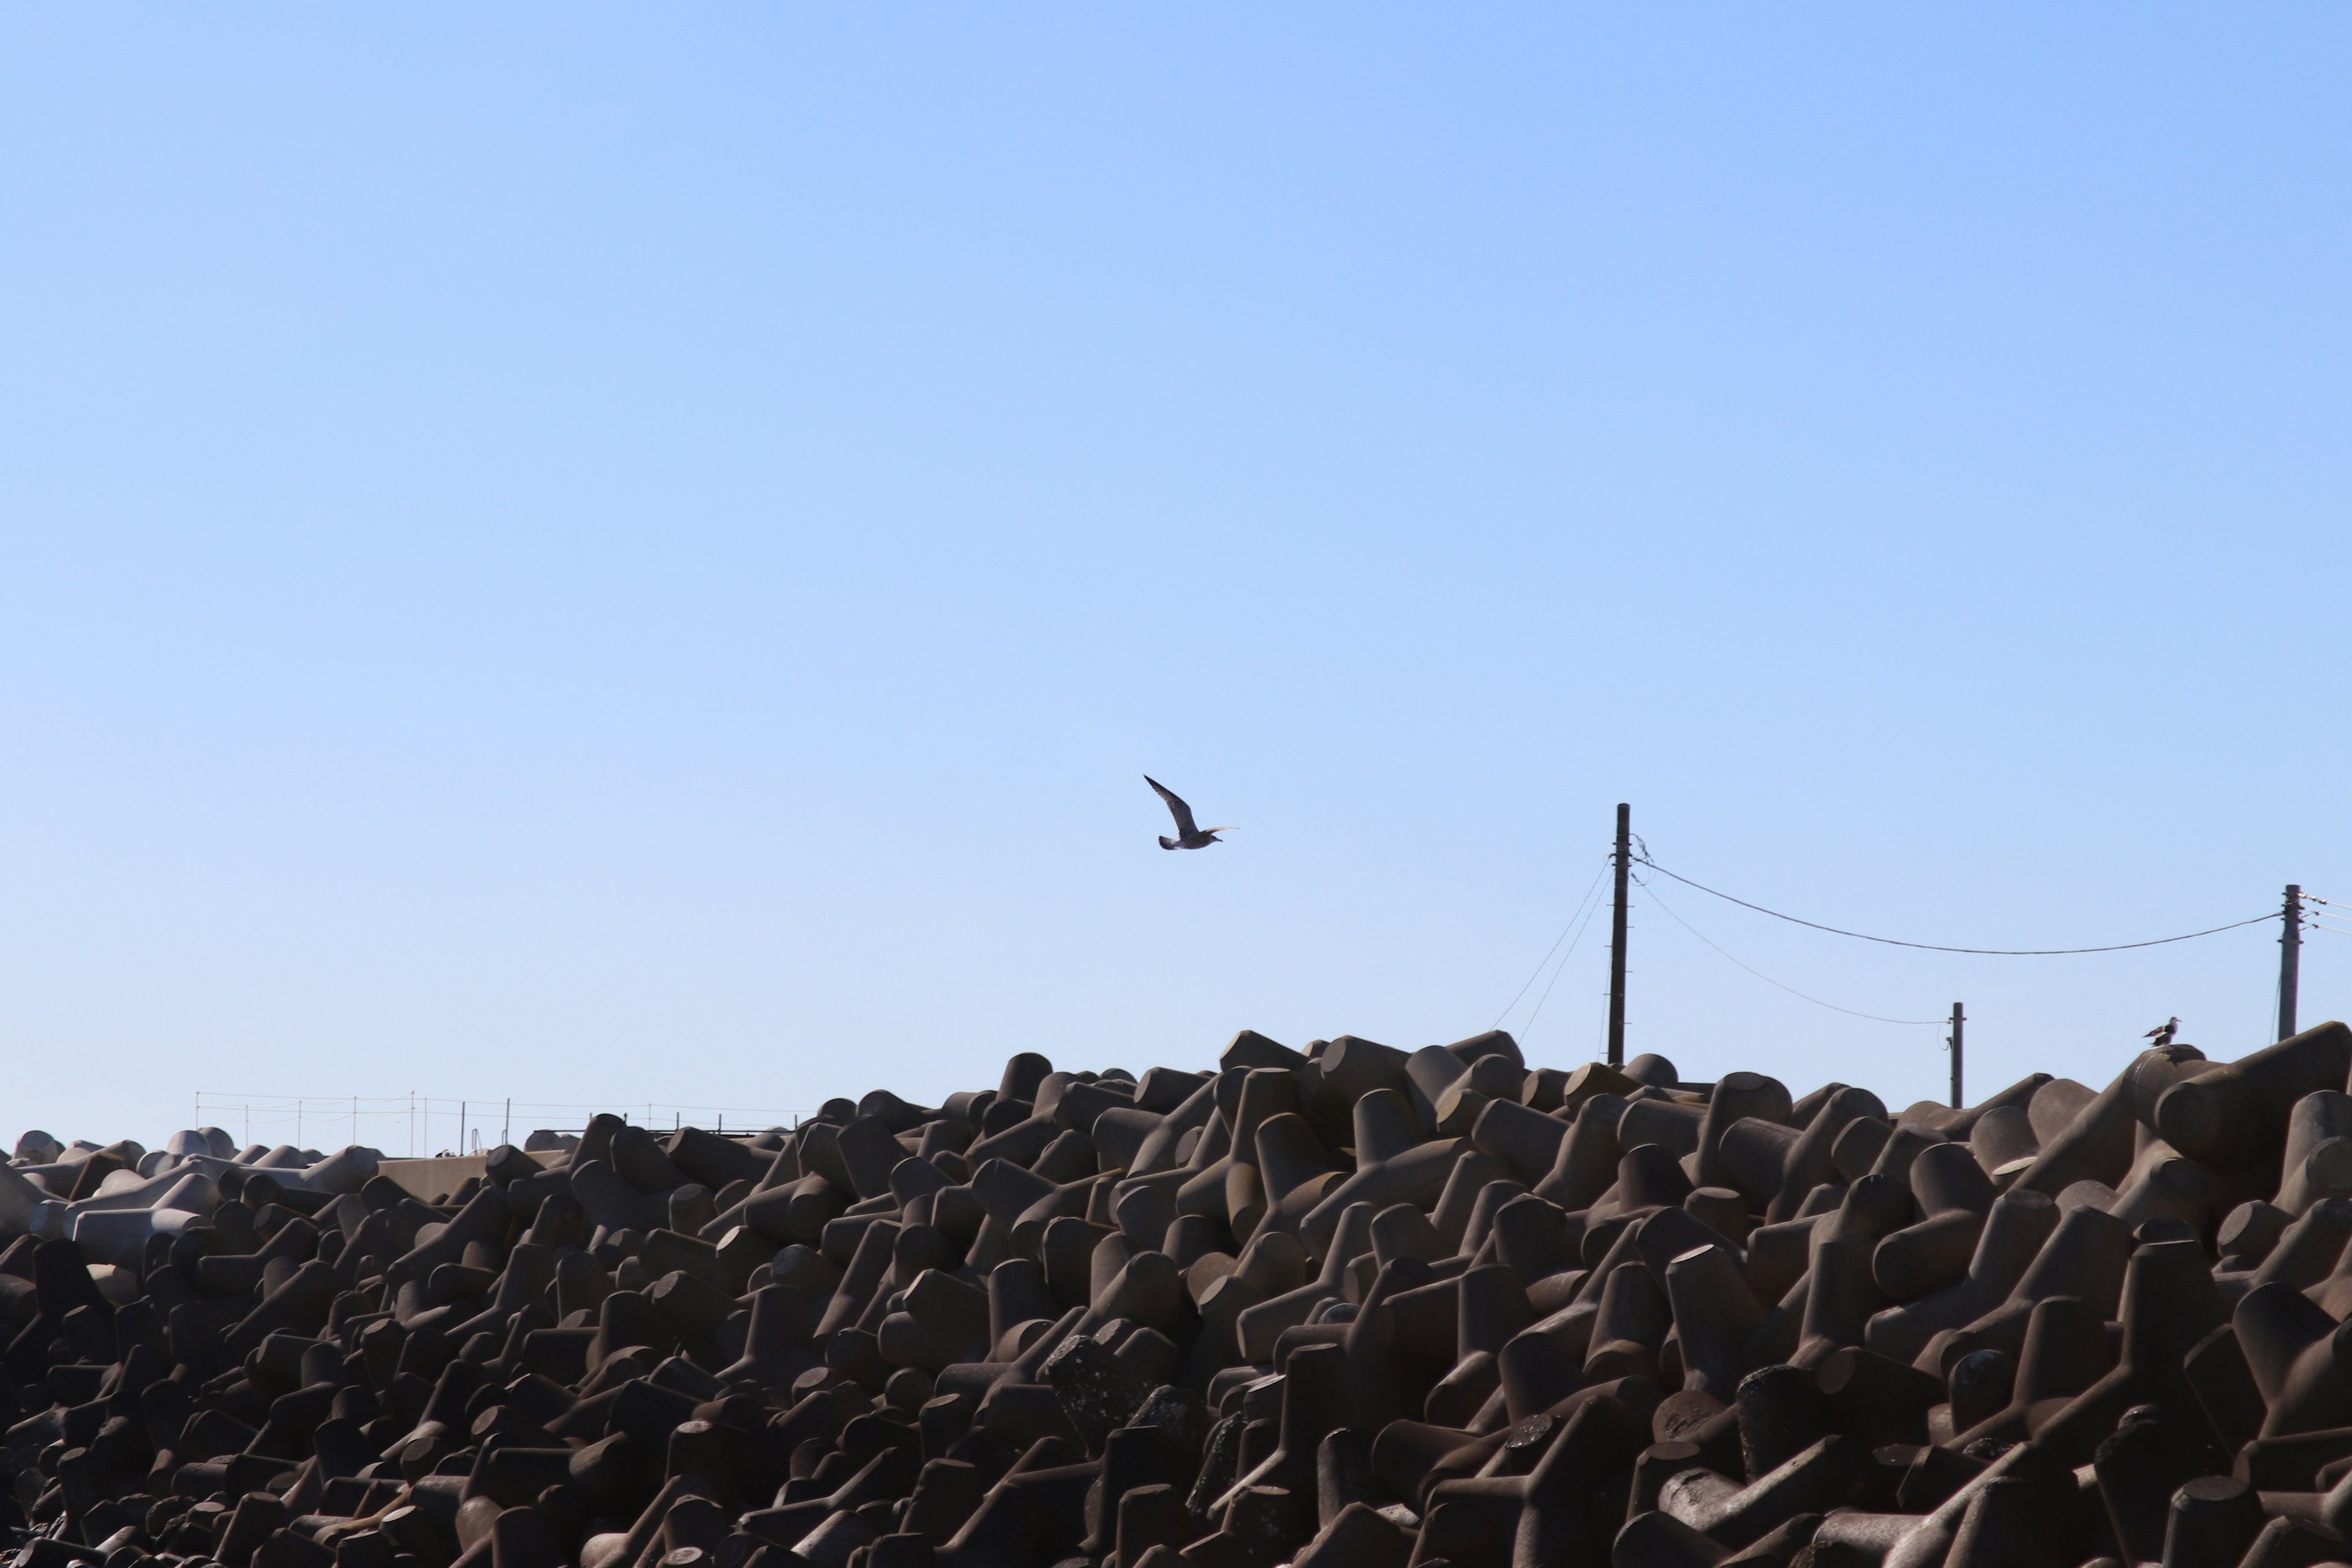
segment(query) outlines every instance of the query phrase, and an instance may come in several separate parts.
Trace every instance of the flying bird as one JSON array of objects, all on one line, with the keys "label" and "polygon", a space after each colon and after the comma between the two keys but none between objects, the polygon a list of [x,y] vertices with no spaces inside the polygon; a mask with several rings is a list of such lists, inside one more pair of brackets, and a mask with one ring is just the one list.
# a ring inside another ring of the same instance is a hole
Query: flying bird
[{"label": "flying bird", "polygon": [[1161,798],[1172,814],[1179,836],[1172,839],[1164,836],[1157,839],[1162,850],[1197,849],[1220,841],[1215,835],[1234,829],[1228,826],[1203,829],[1196,826],[1192,810],[1185,801],[1148,775],[1144,775],[1148,784]]},{"label": "flying bird", "polygon": [[2177,1034],[2180,1020],[2176,1016],[2172,1016],[2164,1025],[2147,1032],[2145,1037],[2154,1042],[2155,1047],[2161,1047],[2172,1043]]}]

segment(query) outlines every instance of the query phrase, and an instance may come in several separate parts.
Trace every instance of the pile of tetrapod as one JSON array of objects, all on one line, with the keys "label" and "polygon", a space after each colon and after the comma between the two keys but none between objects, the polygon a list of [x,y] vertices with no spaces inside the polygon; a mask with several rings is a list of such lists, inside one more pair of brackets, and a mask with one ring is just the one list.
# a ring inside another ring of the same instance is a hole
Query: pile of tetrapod
[{"label": "pile of tetrapod", "polygon": [[1685,1084],[1664,1059],[1532,1069],[1501,1032],[1410,1053],[1348,1036],[1296,1051],[1244,1031],[1209,1072],[1066,1072],[1024,1053],[994,1087],[922,1108],[879,1090],[782,1131],[651,1133],[609,1115],[538,1153],[500,1147],[479,1176],[426,1204],[380,1174],[369,1151],[232,1150],[208,1129],[152,1152],[27,1137],[0,1177],[0,1415],[7,1423],[0,1511],[20,1568],[213,1563],[240,1568],[1042,1568],[1076,1562],[1121,1568],[1708,1567],[1723,1563],[2051,1568],[2101,1560],[2208,1568],[2352,1561],[2352,1031],[2330,1023],[2224,1066],[2179,1044],[2140,1053],[2104,1089],[2036,1074],[1973,1107],[1888,1109],[1866,1089],[1831,1083],[1800,1097],[1755,1072]]}]

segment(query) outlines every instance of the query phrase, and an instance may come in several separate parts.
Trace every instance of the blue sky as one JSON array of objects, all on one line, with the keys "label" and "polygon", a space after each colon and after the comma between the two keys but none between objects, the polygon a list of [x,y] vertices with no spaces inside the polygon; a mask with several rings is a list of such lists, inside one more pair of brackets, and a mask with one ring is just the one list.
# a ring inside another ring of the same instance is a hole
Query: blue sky
[{"label": "blue sky", "polygon": [[[2352,17],[2335,8],[2037,7],[420,7],[16,9],[0,22],[0,1035],[9,1064],[5,1131],[157,1138],[208,1093],[801,1108],[879,1084],[921,1098],[986,1082],[1021,1047],[1076,1066],[1205,1065],[1234,1028],[1428,1044],[1493,1025],[1599,869],[1618,799],[1663,865],[1805,917],[1935,942],[2032,947],[2133,941],[2259,914],[2289,879],[2352,901],[2345,797]],[[1702,1078],[1738,1066],[1867,1083],[1898,1104],[1941,1089],[1940,1033],[1826,1012],[1727,963],[1665,912],[1783,984],[1863,1013],[1931,1019],[1965,999],[1977,1085],[2043,1068],[2101,1083],[2165,1016],[2219,1058],[2267,1038],[2275,930],[2103,958],[2007,961],[1906,953],[1784,927],[1665,884],[1635,900],[1630,1041]],[[1507,1018],[1547,1062],[1593,1054],[1606,962],[1599,926]],[[1241,831],[1205,853],[1163,856],[1147,770]],[[2351,1011],[2352,938],[2319,933],[2305,952],[2305,1018]]]}]

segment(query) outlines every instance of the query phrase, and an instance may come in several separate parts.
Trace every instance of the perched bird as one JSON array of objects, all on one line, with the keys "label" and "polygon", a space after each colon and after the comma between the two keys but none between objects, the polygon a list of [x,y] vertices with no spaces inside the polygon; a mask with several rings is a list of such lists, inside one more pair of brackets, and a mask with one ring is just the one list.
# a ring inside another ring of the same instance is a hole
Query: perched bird
[{"label": "perched bird", "polygon": [[2172,1016],[2164,1025],[2147,1032],[2145,1037],[2152,1041],[2158,1047],[2170,1045],[2177,1035],[2180,1020],[2176,1016]]},{"label": "perched bird", "polygon": [[1159,846],[1165,850],[1196,849],[1219,841],[1216,834],[1233,830],[1231,826],[1219,826],[1203,829],[1196,826],[1192,811],[1185,801],[1148,775],[1144,775],[1148,784],[1160,797],[1170,809],[1178,830],[1178,837],[1172,839],[1163,836],[1158,838]]}]

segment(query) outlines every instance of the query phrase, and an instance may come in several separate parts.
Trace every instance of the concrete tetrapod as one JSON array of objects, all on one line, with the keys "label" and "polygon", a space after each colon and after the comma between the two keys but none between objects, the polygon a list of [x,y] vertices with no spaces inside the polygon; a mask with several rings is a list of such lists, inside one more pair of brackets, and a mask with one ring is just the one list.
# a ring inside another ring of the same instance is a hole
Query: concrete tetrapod
[{"label": "concrete tetrapod", "polygon": [[1853,1084],[1790,1091],[1754,1069],[1687,1083],[1671,1062],[1534,1066],[1499,1032],[1410,1052],[1347,1035],[1297,1050],[1244,1030],[1209,1070],[1065,1071],[1034,1052],[932,1107],[877,1089],[782,1130],[649,1131],[614,1115],[477,1160],[445,1188],[403,1190],[367,1150],[238,1149],[211,1129],[177,1133],[160,1150],[26,1135],[0,1175],[1,1530],[24,1567],[220,1564],[232,1568],[1545,1568],[1556,1564],[2294,1563],[2352,1559],[2351,1035],[2332,1024],[2224,1063],[2185,1045],[2117,1052],[2105,1089],[2035,1073],[1970,1108],[1887,1105]]}]

